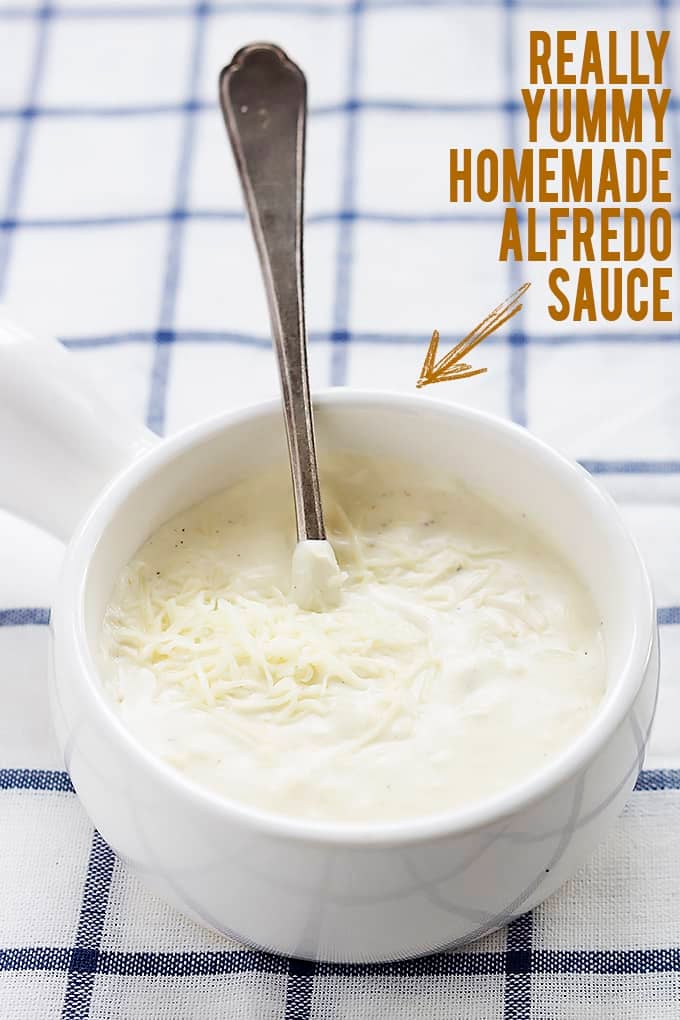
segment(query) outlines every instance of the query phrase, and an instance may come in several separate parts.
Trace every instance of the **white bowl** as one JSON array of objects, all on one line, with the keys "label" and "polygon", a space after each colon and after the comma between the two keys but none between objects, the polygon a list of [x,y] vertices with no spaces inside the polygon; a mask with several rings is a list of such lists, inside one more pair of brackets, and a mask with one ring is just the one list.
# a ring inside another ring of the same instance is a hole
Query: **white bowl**
[{"label": "white bowl", "polygon": [[[332,389],[315,397],[319,455],[333,447],[429,463],[452,473],[510,510],[520,512],[553,543],[589,586],[602,617],[607,660],[607,693],[596,715],[578,739],[536,773],[506,791],[455,811],[396,823],[341,825],[278,817],[201,789],[143,748],[124,727],[102,694],[97,659],[102,614],[117,575],[141,543],[169,516],[287,453],[278,401],[218,417],[162,442],[127,422],[113,419],[88,384],[76,381],[70,357],[53,343],[31,341],[15,327],[0,319],[0,478],[11,464],[16,482],[10,495],[13,508],[64,535],[74,527],[52,613],[53,664],[50,691],[58,739],[77,794],[102,836],[151,889],[195,920],[264,949],[314,959],[360,962],[397,959],[464,943],[502,925],[550,895],[598,843],[621,810],[640,769],[654,711],[658,681],[658,645],[653,598],[645,568],[615,506],[586,473],[519,427],[472,410],[415,396]],[[76,521],[101,486],[103,490],[77,526]]]}]

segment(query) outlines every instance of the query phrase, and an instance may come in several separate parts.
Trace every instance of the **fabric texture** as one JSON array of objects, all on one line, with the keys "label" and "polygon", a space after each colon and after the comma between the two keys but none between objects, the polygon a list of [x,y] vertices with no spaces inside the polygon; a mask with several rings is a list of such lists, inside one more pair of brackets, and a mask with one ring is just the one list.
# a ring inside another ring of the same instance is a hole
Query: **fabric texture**
[{"label": "fabric texture", "polygon": [[[189,4],[181,0],[64,0],[60,3],[0,0],[0,295],[13,312],[57,335],[112,400],[160,433],[170,433],[207,415],[273,395],[278,390],[262,284],[216,99],[217,72],[245,42],[266,38],[284,46],[309,78],[306,282],[312,384],[413,390],[432,329],[452,344],[527,278],[533,282],[522,313],[470,355],[487,374],[435,387],[437,396],[513,418],[585,465],[618,501],[650,567],[658,601],[663,664],[660,704],[645,771],[612,835],[557,895],[509,927],[462,951],[389,966],[313,965],[254,952],[200,929],[146,892],[89,825],[59,760],[46,706],[47,629],[61,547],[54,539],[6,514],[0,515],[0,1015],[7,1020],[201,1018],[296,1020],[477,1018],[481,1020],[678,1020],[680,1007],[680,339],[677,323],[556,326],[546,316],[545,267],[497,262],[502,210],[498,204],[448,204],[448,148],[522,146],[527,131],[519,90],[527,83],[527,39],[529,28],[673,29],[665,66],[667,85],[680,86],[680,9],[671,3],[432,0],[261,0]],[[680,151],[680,107],[672,98],[665,128]],[[676,195],[674,269],[678,250]]]}]

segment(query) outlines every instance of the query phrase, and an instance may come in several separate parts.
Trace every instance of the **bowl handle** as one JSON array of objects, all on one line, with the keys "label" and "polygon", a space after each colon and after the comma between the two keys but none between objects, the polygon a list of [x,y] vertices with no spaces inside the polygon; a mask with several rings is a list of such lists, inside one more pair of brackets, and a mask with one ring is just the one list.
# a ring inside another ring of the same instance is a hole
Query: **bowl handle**
[{"label": "bowl handle", "polygon": [[154,434],[111,407],[74,363],[75,359],[56,340],[33,335],[15,323],[0,308],[0,506],[36,523],[64,541],[69,539],[76,525],[97,494],[124,466],[158,441]]}]

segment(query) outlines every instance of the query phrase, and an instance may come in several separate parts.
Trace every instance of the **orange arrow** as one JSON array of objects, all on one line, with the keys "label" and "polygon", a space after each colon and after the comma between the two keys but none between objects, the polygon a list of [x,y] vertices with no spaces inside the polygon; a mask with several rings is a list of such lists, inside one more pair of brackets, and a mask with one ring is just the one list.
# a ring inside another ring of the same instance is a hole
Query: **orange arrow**
[{"label": "orange arrow", "polygon": [[487,368],[474,369],[460,360],[483,340],[498,329],[521,310],[523,306],[519,300],[531,285],[528,281],[520,287],[507,299],[500,304],[490,313],[448,353],[435,364],[440,336],[438,331],[434,330],[416,386],[420,388],[434,383],[470,377],[485,373]]}]

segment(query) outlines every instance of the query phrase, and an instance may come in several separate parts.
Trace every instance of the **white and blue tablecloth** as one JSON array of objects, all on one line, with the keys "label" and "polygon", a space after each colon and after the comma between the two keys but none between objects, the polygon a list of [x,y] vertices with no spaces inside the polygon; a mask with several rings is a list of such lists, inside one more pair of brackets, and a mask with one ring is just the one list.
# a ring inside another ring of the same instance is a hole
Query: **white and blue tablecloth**
[{"label": "white and blue tablecloth", "polygon": [[[519,89],[527,83],[527,36],[529,28],[674,29],[665,67],[669,85],[680,85],[680,10],[671,3],[432,0],[260,0],[190,4],[182,0],[0,0],[0,299],[58,336],[112,401],[166,434],[213,413],[277,392],[262,285],[216,100],[217,73],[241,44],[263,38],[282,44],[309,76],[306,278],[312,384],[413,389],[432,328],[453,342],[526,278],[534,281],[523,312],[473,353],[488,374],[436,387],[436,395],[514,418],[587,466],[616,498],[648,562],[658,598],[663,664],[660,706],[645,770],[614,832],[557,896],[502,931],[460,952],[389,966],[316,966],[254,952],[200,929],[146,892],[92,829],[61,766],[50,727],[45,694],[48,617],[61,551],[55,540],[6,514],[0,515],[0,1016],[3,1020],[201,1018],[316,1020],[501,1020],[677,1020],[680,1016],[680,332],[676,323],[558,328],[545,314],[545,267],[497,263],[501,208],[495,205],[451,206],[448,201],[448,148],[522,145],[526,130]],[[672,144],[680,151],[680,106],[674,97],[667,118]]]}]

